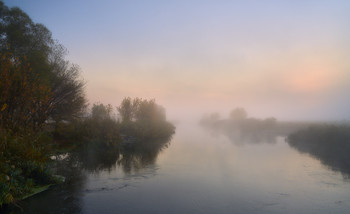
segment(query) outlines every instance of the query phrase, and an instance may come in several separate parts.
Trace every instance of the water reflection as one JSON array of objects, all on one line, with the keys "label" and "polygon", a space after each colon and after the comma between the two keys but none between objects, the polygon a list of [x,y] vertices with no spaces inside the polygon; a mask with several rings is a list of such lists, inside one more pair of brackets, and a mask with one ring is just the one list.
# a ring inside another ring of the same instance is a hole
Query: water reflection
[{"label": "water reflection", "polygon": [[71,154],[71,155],[76,157],[77,158],[80,165],[80,168],[86,170],[90,172],[95,172],[97,173],[102,170],[106,170],[111,171],[116,165],[116,163],[120,156],[120,149],[118,148],[114,148],[102,147],[94,145],[88,145]]},{"label": "water reflection", "polygon": [[301,153],[307,153],[319,160],[324,165],[330,168],[331,170],[341,172],[344,178],[350,180],[350,125],[343,124],[333,125],[327,125],[323,123],[308,123],[278,122],[274,119],[267,119],[263,120],[251,118],[246,118],[219,120],[217,117],[211,116],[201,120],[200,125],[210,132],[214,135],[225,135],[230,141],[236,145],[251,144],[259,144],[264,143],[271,144],[275,144],[278,136],[287,137],[287,141],[290,146]]},{"label": "water reflection", "polygon": [[[155,174],[154,170],[151,166],[155,164],[159,153],[168,147],[170,143],[171,137],[148,141],[141,141],[137,143],[125,145],[118,148],[102,148],[92,144],[84,146],[70,153],[55,157],[56,160],[52,167],[57,173],[66,177],[66,182],[60,185],[54,186],[49,190],[20,202],[19,205],[21,208],[12,207],[14,213],[55,213],[82,213],[84,205],[83,199],[88,194],[99,194],[103,191],[122,189],[130,185],[130,177],[137,179],[140,177],[144,178]],[[104,185],[108,184],[111,188],[96,186],[92,188],[87,185],[88,180],[95,175],[100,175],[106,172],[112,176],[108,179],[104,178]],[[127,177],[122,179],[119,168]],[[11,213],[9,209],[4,213]],[[140,169],[145,169],[142,173]],[[129,183],[124,181],[129,179]]]},{"label": "water reflection", "polygon": [[265,143],[272,144],[276,143],[276,137],[280,135],[279,131],[277,130],[277,126],[275,118],[269,118],[264,120],[260,120],[253,118],[246,118],[248,119],[223,120],[219,120],[215,121],[211,120],[202,120],[199,124],[214,135],[223,135],[227,137],[231,142],[237,145],[250,144],[256,144]]},{"label": "water reflection", "polygon": [[274,132],[270,130],[266,130],[264,129],[252,131],[243,129],[228,129],[230,128],[222,130],[222,134],[223,134],[228,137],[231,142],[237,145],[248,144],[259,144],[263,143],[274,144],[276,143],[276,138],[278,135]]},{"label": "water reflection", "polygon": [[134,143],[123,144],[119,147],[112,148],[108,147],[104,147],[98,146],[94,144],[88,145],[72,153],[71,156],[75,157],[80,165],[80,168],[88,171],[97,173],[102,170],[112,171],[116,166],[121,167],[124,173],[129,173],[133,171],[137,171],[148,165],[155,164],[158,154],[163,150],[168,147],[171,139],[171,135],[170,137],[150,140],[138,141],[132,142]]},{"label": "water reflection", "polygon": [[319,122],[278,122],[273,118],[262,119],[248,118],[242,112],[233,112],[237,114],[227,119],[220,119],[216,113],[202,118],[199,124],[214,135],[225,135],[230,141],[236,145],[251,144],[259,144],[264,143],[271,144],[275,144],[278,136],[287,137],[287,141],[290,146],[301,153],[307,153],[319,160],[324,165],[335,171],[341,172],[346,179],[350,179],[350,124],[335,124],[331,125]]},{"label": "water reflection", "polygon": [[144,168],[145,166],[155,164],[157,157],[160,152],[168,147],[170,143],[171,137],[167,137],[169,138],[164,138],[152,140],[145,142],[136,143],[133,145],[125,145],[121,148],[120,153],[120,157],[117,161],[118,166],[121,166],[125,174],[126,173],[136,172],[140,169]]}]

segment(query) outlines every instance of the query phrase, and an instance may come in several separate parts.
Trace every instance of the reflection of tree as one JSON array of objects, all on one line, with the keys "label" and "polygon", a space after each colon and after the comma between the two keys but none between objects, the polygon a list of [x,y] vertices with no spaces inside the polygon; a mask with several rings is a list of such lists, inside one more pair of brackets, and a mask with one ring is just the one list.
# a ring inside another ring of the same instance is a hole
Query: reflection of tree
[{"label": "reflection of tree", "polygon": [[91,172],[97,172],[101,170],[111,170],[116,165],[116,161],[117,161],[120,155],[119,148],[115,146],[107,147],[108,146],[99,145],[92,143],[88,145],[87,145],[79,150],[75,154],[79,160],[79,163],[82,169],[87,170]]},{"label": "reflection of tree", "polygon": [[150,141],[144,141],[136,142],[133,144],[128,144],[123,146],[121,150],[121,155],[117,163],[122,168],[125,173],[130,173],[133,171],[137,171],[147,166],[155,163],[158,155],[162,150],[168,147],[171,139],[171,137],[163,138]]},{"label": "reflection of tree", "polygon": [[223,128],[223,133],[228,136],[231,141],[237,144],[242,143],[275,143],[277,134],[275,130],[276,126],[276,120],[272,118],[262,120],[253,118],[246,118],[248,119],[230,120]]},{"label": "reflection of tree", "polygon": [[313,126],[303,130],[298,131],[288,136],[288,144],[299,151],[310,154],[320,160],[324,165],[329,166],[332,170],[339,171],[346,177],[349,178],[350,176],[350,125],[319,125],[317,126]]},{"label": "reflection of tree", "polygon": [[277,123],[275,118],[260,119],[252,118],[247,118],[247,114],[245,110],[241,108],[237,108],[232,111],[229,119],[220,120],[218,114],[212,114],[203,118],[200,122],[201,125],[211,131],[215,134],[222,134],[228,137],[232,142],[236,144],[251,143],[272,143],[276,142],[276,138],[278,135],[277,127]]},{"label": "reflection of tree", "polygon": [[119,147],[107,147],[99,145],[93,144],[88,145],[80,149],[73,154],[78,158],[78,163],[82,169],[87,170],[91,172],[97,172],[101,170],[110,170],[117,165],[122,167],[123,171],[127,173],[131,172],[132,170],[136,171],[150,164],[154,164],[156,160],[159,153],[164,149],[168,147],[171,137],[166,138],[162,138],[153,140],[149,140],[130,142],[126,144],[123,144]]},{"label": "reflection of tree", "polygon": [[229,138],[232,143],[239,144],[251,144],[270,143],[276,143],[276,139],[277,135],[276,134],[272,132],[262,131],[257,131],[253,132],[245,130],[231,131],[226,131],[222,133]]},{"label": "reflection of tree", "polygon": [[[81,147],[77,150],[55,158],[56,160],[53,164],[52,168],[56,171],[56,173],[65,177],[66,181],[62,184],[53,187],[49,190],[20,202],[19,204],[25,212],[30,214],[39,213],[51,213],[55,214],[62,213],[81,213],[82,204],[81,199],[83,195],[86,178],[86,171],[97,173],[102,170],[110,170],[116,166],[120,166],[125,173],[137,172],[139,170],[155,163],[159,153],[168,147],[171,139],[171,135],[167,138],[163,138],[150,141],[138,141],[133,143],[123,144],[119,147],[109,147],[93,144],[89,144]],[[21,209],[17,208],[13,208],[13,213],[23,213]],[[10,212],[10,210],[0,210],[4,212]]]}]

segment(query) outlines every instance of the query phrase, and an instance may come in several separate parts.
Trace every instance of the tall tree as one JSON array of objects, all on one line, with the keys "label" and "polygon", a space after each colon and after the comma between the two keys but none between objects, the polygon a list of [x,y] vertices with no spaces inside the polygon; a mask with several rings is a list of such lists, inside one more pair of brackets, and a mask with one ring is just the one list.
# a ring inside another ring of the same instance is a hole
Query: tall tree
[{"label": "tall tree", "polygon": [[141,99],[138,98],[132,99],[129,97],[127,97],[123,99],[119,107],[117,107],[117,109],[121,118],[123,122],[129,122],[134,119],[135,115],[135,111],[136,112],[140,102],[141,102]]},{"label": "tall tree", "polygon": [[0,0],[0,52],[3,53],[7,52],[11,53],[14,58],[19,59],[19,62],[25,62],[29,64],[34,74],[39,76],[42,82],[47,85],[52,93],[46,109],[49,117],[57,121],[64,119],[67,120],[80,116],[86,104],[84,93],[84,81],[79,77],[80,71],[78,66],[72,64],[64,58],[67,52],[65,48],[52,38],[52,34],[44,25],[33,22],[29,16],[17,7],[9,8]]},{"label": "tall tree", "polygon": [[49,101],[50,101],[52,94],[50,88],[45,84],[41,80],[25,62],[21,62],[10,53],[0,53],[0,128],[2,128],[16,132],[21,131],[25,131],[29,129],[36,130],[40,128],[47,118],[48,113],[50,109]]}]

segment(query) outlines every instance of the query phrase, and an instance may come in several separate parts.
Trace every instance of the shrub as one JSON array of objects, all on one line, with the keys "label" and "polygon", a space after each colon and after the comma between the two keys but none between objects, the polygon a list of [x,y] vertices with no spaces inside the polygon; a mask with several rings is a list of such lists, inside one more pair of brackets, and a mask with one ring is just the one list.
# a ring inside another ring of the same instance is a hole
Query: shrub
[{"label": "shrub", "polygon": [[26,194],[30,193],[33,186],[36,185],[48,184],[54,181],[46,164],[46,160],[48,159],[48,153],[50,138],[47,134],[31,134],[24,135],[14,134],[8,131],[0,130],[0,205],[11,203],[22,198]]}]

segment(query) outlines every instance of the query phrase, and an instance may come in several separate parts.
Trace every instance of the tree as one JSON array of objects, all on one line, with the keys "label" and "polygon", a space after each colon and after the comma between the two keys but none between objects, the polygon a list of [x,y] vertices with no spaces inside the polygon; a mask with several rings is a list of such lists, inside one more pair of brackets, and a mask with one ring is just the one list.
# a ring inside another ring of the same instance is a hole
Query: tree
[{"label": "tree", "polygon": [[51,32],[43,25],[34,23],[27,14],[18,8],[9,8],[0,0],[0,206],[5,203],[10,203],[15,201],[31,191],[34,184],[49,184],[53,182],[53,178],[48,170],[46,163],[52,151],[50,147],[51,135],[44,132],[42,127],[48,119],[63,120],[72,119],[80,115],[86,104],[83,88],[84,84],[79,77],[79,68],[73,65],[63,58],[67,52],[62,46],[52,39]]},{"label": "tree", "polygon": [[134,110],[133,109],[132,101],[130,97],[128,97],[123,99],[119,107],[117,107],[117,109],[121,118],[123,122],[128,122],[132,120]]},{"label": "tree", "polygon": [[166,120],[166,116],[165,109],[162,107],[156,104],[155,100],[153,99],[150,100],[137,98],[132,99],[128,97],[122,100],[121,104],[117,109],[121,117],[123,122],[136,121],[140,121],[144,120],[153,121],[161,120],[164,121]]},{"label": "tree", "polygon": [[158,121],[164,121],[166,120],[165,109],[162,107],[156,104],[154,99],[150,100],[141,100],[138,102],[138,106],[134,109],[136,109],[135,114],[135,119],[138,120]]},{"label": "tree", "polygon": [[233,110],[232,110],[230,114],[230,119],[235,120],[242,120],[247,118],[247,113],[245,109],[243,108],[237,108]]},{"label": "tree", "polygon": [[84,122],[86,127],[88,128],[86,135],[92,140],[108,147],[112,146],[116,146],[120,141],[119,130],[119,123],[115,119],[112,114],[112,107],[110,104],[106,105],[100,104],[94,104],[91,111],[91,117],[86,119]]},{"label": "tree", "polygon": [[50,103],[53,107],[50,115],[54,120],[59,121],[63,119],[68,120],[81,117],[87,105],[86,102],[84,88],[85,83],[80,77],[80,69],[77,65],[73,64],[63,58],[67,52],[67,51],[62,45],[56,44],[53,48],[52,52],[49,56],[49,60],[51,67],[51,76],[50,80],[52,93],[53,95]]},{"label": "tree", "polygon": [[26,62],[27,61],[22,62],[9,53],[0,54],[0,112],[0,128],[11,130],[15,132],[24,131],[28,129],[37,130],[41,127],[47,118],[50,107],[49,101],[52,94],[50,89],[47,85],[43,83],[39,76],[35,74]]},{"label": "tree", "polygon": [[100,120],[111,119],[112,117],[112,106],[110,104],[106,105],[100,104],[94,104],[91,111],[91,118],[93,118],[95,120]]},{"label": "tree", "polygon": [[39,132],[42,126],[48,117],[49,103],[52,94],[48,85],[31,69],[24,56],[22,61],[10,53],[0,53],[0,154],[0,206],[5,203],[11,203],[31,192],[34,183],[39,184],[48,184],[52,182],[52,177],[46,169],[45,162],[49,158],[50,136]]},{"label": "tree", "polygon": [[27,14],[17,7],[9,8],[0,0],[0,53],[8,52],[12,53],[12,57],[18,59],[18,62],[23,62],[28,63],[35,74],[49,87],[52,94],[49,99],[46,111],[49,117],[57,121],[62,120],[69,120],[81,116],[83,111],[86,106],[86,102],[84,94],[84,83],[79,77],[79,67],[64,59],[67,52],[65,48],[52,38],[52,34],[44,25],[33,22]]},{"label": "tree", "polygon": [[174,132],[175,128],[172,124],[166,121],[165,109],[157,104],[154,99],[150,100],[137,98],[132,99],[128,97],[124,98],[121,104],[117,109],[122,119],[121,127],[121,131],[123,134],[133,136],[139,139],[155,139],[161,137],[167,137],[171,136]]},{"label": "tree", "polygon": [[129,122],[135,119],[136,113],[137,112],[141,102],[142,102],[142,99],[138,98],[131,99],[130,97],[127,97],[123,99],[119,107],[117,107],[118,112],[123,122]]}]

